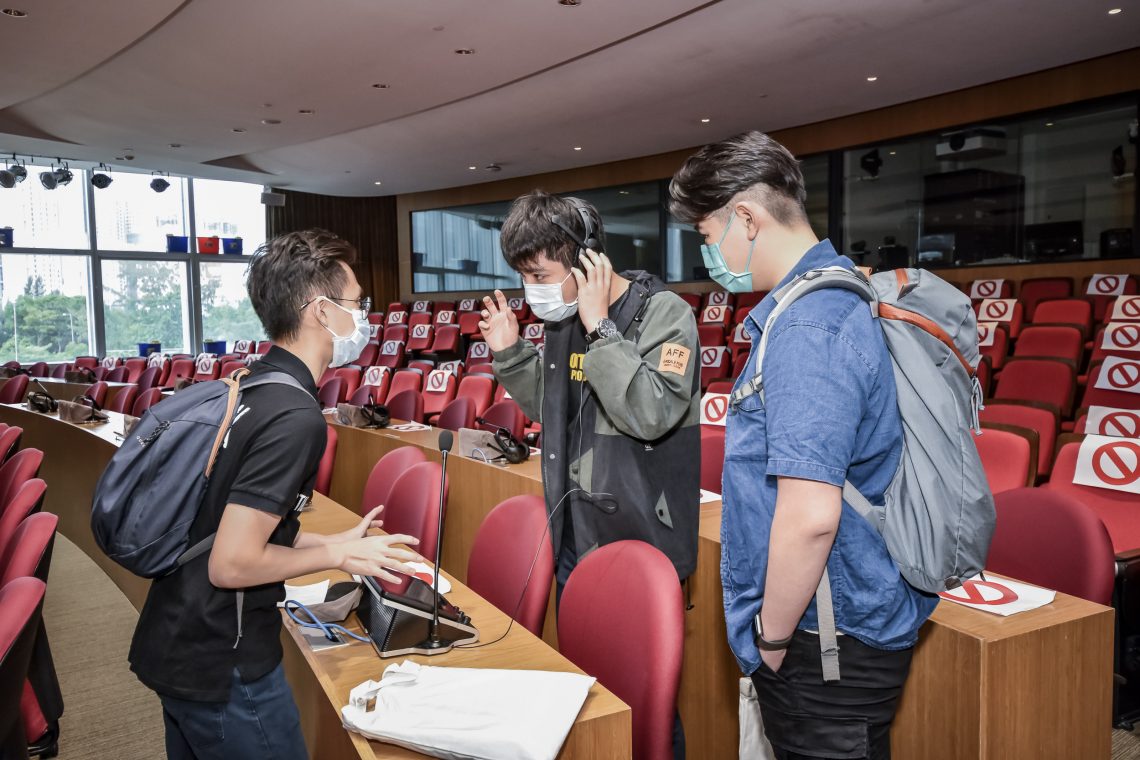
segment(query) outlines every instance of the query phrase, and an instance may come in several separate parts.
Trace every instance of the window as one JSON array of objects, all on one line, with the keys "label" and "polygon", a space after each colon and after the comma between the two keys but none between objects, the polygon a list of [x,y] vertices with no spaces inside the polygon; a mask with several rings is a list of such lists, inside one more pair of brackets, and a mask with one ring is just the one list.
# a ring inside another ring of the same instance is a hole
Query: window
[{"label": "window", "polygon": [[161,342],[163,352],[170,353],[197,353],[191,349],[189,322],[187,318],[188,290],[186,264],[181,262],[135,260],[103,260],[101,270],[103,287],[106,352],[108,356],[138,356],[138,343]]},{"label": "window", "polygon": [[582,191],[566,194],[583,199],[596,207],[603,222],[605,233],[605,250],[613,265],[615,271],[634,270],[645,270],[658,276],[662,275],[661,248],[661,183],[654,182]]},{"label": "window", "polygon": [[236,340],[264,340],[266,336],[250,302],[245,284],[246,262],[202,261],[200,265],[200,281],[203,337],[204,341],[226,341],[229,346]]},{"label": "window", "polygon": [[88,257],[76,255],[21,254],[0,254],[0,355],[23,362],[63,360],[91,353],[92,344],[89,326],[88,279]]},{"label": "window", "polygon": [[261,201],[262,186],[254,184],[200,179],[194,179],[195,226],[197,236],[217,236],[223,238],[242,238],[243,253],[250,255],[266,241],[266,210]]},{"label": "window", "polygon": [[87,171],[72,169],[73,179],[66,185],[59,185],[53,190],[44,189],[39,177],[40,173],[52,171],[51,165],[27,165],[27,178],[12,188],[0,189],[0,227],[11,227],[14,248],[90,249],[87,212],[84,189],[87,185]]},{"label": "window", "polygon": [[164,177],[170,184],[163,193],[154,192],[149,185],[154,177],[148,174],[126,173],[112,173],[112,185],[104,189],[91,189],[95,196],[96,239],[100,250],[115,251],[144,251],[161,252],[167,250],[167,235],[186,236],[188,232],[186,220],[187,182],[184,178]]},{"label": "window", "polygon": [[521,287],[521,278],[504,262],[499,245],[501,228],[510,204],[506,202],[412,212],[412,251],[413,290],[418,293],[442,292],[467,290],[486,291]]},{"label": "window", "polygon": [[821,240],[829,236],[828,218],[829,214],[829,154],[817,154],[801,159],[800,164],[805,184],[806,196],[805,209],[811,226],[816,236]]}]

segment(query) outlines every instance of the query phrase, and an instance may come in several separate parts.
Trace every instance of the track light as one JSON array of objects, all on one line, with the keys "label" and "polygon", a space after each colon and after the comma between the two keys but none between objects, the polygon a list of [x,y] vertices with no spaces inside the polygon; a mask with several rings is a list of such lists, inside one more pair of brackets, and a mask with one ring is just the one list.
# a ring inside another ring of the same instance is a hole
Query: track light
[{"label": "track light", "polygon": [[170,184],[159,172],[152,172],[152,174],[160,174],[151,180],[150,185],[151,189],[157,193],[161,193],[169,188]]},{"label": "track light", "polygon": [[110,168],[101,162],[96,168],[91,177],[91,184],[98,189],[105,189],[113,183],[113,178],[109,174]]},{"label": "track light", "polygon": [[0,170],[0,187],[7,188],[11,188],[26,179],[27,171],[23,164],[13,155],[11,161],[7,162],[4,170]]},{"label": "track light", "polygon": [[39,173],[39,178],[43,187],[48,190],[53,190],[60,186],[65,186],[72,181],[73,175],[65,161],[58,166],[54,164],[51,171],[43,172]]}]

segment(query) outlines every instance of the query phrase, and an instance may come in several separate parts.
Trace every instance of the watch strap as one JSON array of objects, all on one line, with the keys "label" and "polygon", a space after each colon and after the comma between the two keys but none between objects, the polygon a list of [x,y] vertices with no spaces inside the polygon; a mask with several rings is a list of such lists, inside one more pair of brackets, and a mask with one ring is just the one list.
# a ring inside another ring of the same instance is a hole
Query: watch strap
[{"label": "watch strap", "polygon": [[768,651],[779,651],[786,650],[790,645],[794,637],[794,633],[786,638],[781,640],[771,641],[767,640],[763,637],[761,621],[759,612],[753,619],[753,631],[755,643],[759,650]]}]

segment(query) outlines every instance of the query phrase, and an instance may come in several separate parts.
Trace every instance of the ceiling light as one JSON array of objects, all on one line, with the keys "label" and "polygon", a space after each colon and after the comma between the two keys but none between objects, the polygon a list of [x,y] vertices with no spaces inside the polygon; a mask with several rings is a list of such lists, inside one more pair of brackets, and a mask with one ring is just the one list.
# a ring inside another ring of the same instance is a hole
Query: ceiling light
[{"label": "ceiling light", "polygon": [[22,10],[11,8],[4,8],[1,12],[5,15],[14,18],[26,18],[28,14]]},{"label": "ceiling light", "polygon": [[378,186],[382,184],[382,182],[380,181],[375,181],[374,184]]},{"label": "ceiling light", "polygon": [[889,155],[896,155],[896,151],[892,150],[893,151],[889,151]]},{"label": "ceiling light", "polygon": [[281,120],[277,119],[262,119],[260,124],[267,125],[277,125],[281,124]]},{"label": "ceiling light", "polygon": [[182,144],[178,143],[170,143],[169,146],[170,148],[177,149],[182,147]]},{"label": "ceiling light", "polygon": [[1108,15],[1117,15],[1121,13],[1123,9],[1119,8],[1113,8],[1108,11]]},{"label": "ceiling light", "polygon": [[232,128],[231,132],[236,133],[245,133],[247,130],[243,128]]},{"label": "ceiling light", "polygon": [[1052,122],[1046,122],[1045,125],[1046,127],[1050,127],[1054,126],[1054,123]]},{"label": "ceiling light", "polygon": [[66,186],[74,178],[66,163],[62,163],[57,167],[54,163],[52,170],[40,173],[39,178],[43,187],[48,190],[53,190],[62,185]]},{"label": "ceiling light", "polygon": [[710,119],[706,117],[707,118],[702,118],[700,119],[701,123],[709,123],[710,121]]},{"label": "ceiling light", "polygon": [[466,48],[461,48],[454,51],[456,55],[472,55],[475,53],[474,49]]},{"label": "ceiling light", "polygon": [[311,109],[299,109],[297,114],[306,115],[314,115],[316,110]]},{"label": "ceiling light", "polygon": [[7,188],[11,188],[26,179],[27,171],[23,164],[13,155],[11,161],[6,163],[5,169],[0,172],[0,187]]},{"label": "ceiling light", "polygon": [[170,187],[170,182],[163,177],[160,172],[152,172],[152,175],[160,175],[158,176],[154,176],[150,183],[150,188],[157,193],[161,193]]},{"label": "ceiling light", "polygon": [[113,178],[107,173],[111,170],[105,164],[100,163],[91,177],[91,184],[98,189],[106,189],[113,182]]},{"label": "ceiling light", "polygon": [[486,171],[497,172],[501,171],[502,167],[496,163],[490,163],[484,167]]},{"label": "ceiling light", "polygon": [[877,81],[878,77],[876,76],[871,76],[867,77],[867,82],[873,82]]},{"label": "ceiling light", "polygon": [[581,151],[582,149],[582,147],[580,146],[576,146],[572,149],[575,151]]},{"label": "ceiling light", "polygon": [[581,5],[581,0],[558,0],[558,4],[569,7],[576,7]]},{"label": "ceiling light", "polygon": [[374,83],[371,87],[378,89],[390,89],[392,85],[384,83]]},{"label": "ceiling light", "polygon": [[477,166],[473,165],[468,167],[469,170],[477,170]]}]

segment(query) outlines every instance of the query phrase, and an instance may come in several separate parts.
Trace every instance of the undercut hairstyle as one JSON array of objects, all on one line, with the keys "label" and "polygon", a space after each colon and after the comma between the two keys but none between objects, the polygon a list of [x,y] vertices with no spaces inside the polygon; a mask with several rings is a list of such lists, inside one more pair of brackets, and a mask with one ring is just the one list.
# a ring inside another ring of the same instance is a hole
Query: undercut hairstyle
[{"label": "undercut hairstyle", "polygon": [[357,263],[358,255],[354,246],[331,232],[315,229],[287,233],[269,240],[258,248],[247,273],[247,289],[254,309],[269,339],[274,341],[294,339],[299,334],[302,307],[316,296],[339,297],[347,283],[347,275],[341,263],[351,267]]},{"label": "undercut hairstyle", "polygon": [[569,268],[576,265],[580,246],[562,229],[550,220],[558,215],[580,240],[585,238],[585,226],[577,209],[582,208],[591,218],[600,247],[604,249],[605,241],[603,225],[597,209],[586,201],[576,198],[554,196],[539,189],[518,198],[512,203],[501,230],[500,245],[505,261],[514,271],[523,271],[534,265],[536,257],[540,254]]},{"label": "undercut hairstyle", "polygon": [[763,132],[750,131],[704,147],[687,159],[671,180],[669,187],[669,211],[677,221],[695,225],[706,218],[727,211],[727,206],[740,194],[758,203],[781,225],[788,226],[808,220],[804,206],[806,198],[803,176],[798,161],[789,150]]}]

